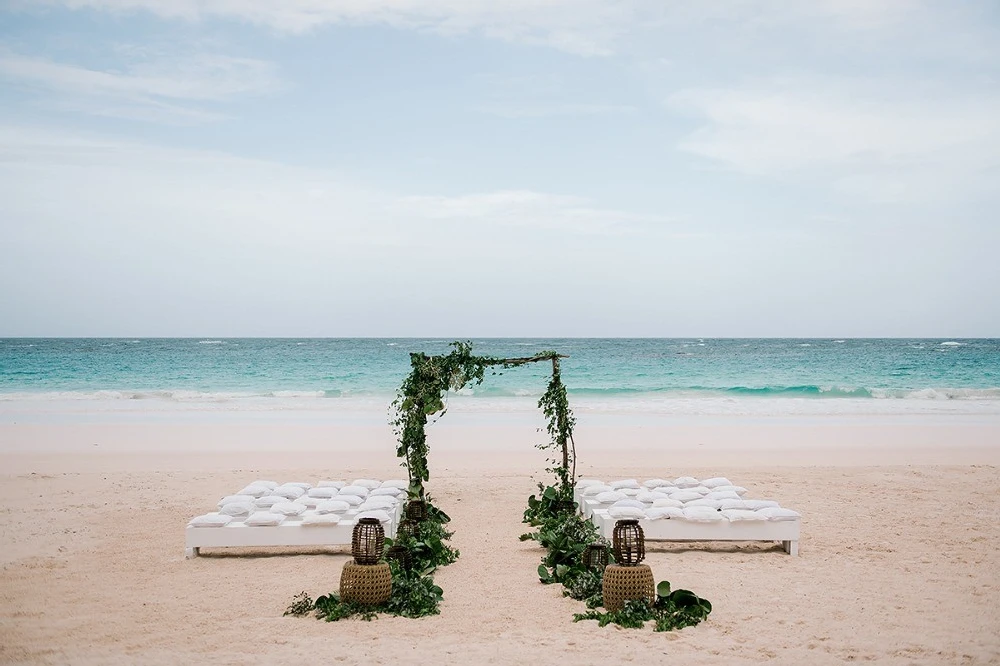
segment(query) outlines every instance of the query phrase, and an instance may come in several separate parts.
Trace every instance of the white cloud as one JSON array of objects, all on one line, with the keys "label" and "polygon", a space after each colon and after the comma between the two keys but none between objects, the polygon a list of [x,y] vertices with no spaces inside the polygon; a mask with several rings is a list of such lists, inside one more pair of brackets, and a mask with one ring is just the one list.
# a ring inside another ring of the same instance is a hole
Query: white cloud
[{"label": "white cloud", "polygon": [[697,116],[702,125],[680,142],[680,148],[735,170],[754,175],[787,176],[804,172],[826,176],[839,185],[877,199],[945,197],[964,191],[996,188],[995,170],[1000,164],[1000,96],[991,93],[975,94],[916,90],[898,94],[839,83],[824,85],[815,81],[732,89],[691,89],[676,93],[667,100],[668,108]]},{"label": "white cloud", "polygon": [[272,64],[260,60],[213,55],[162,58],[130,65],[123,71],[89,69],[83,66],[59,63],[43,58],[0,53],[0,78],[54,95],[55,105],[100,115],[159,120],[202,121],[217,118],[218,114],[201,108],[196,104],[224,102],[242,96],[268,93],[279,88]]}]

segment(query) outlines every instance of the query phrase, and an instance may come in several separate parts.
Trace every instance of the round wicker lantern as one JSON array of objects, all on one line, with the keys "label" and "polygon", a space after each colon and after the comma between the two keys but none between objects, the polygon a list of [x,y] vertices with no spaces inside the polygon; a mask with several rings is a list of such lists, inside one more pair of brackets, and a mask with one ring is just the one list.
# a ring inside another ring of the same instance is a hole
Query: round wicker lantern
[{"label": "round wicker lantern", "polygon": [[595,542],[587,546],[584,551],[582,557],[582,563],[586,568],[598,570],[603,569],[608,565],[609,561],[608,549],[604,544]]},{"label": "round wicker lantern", "polygon": [[641,563],[645,556],[644,533],[637,520],[618,520],[615,525],[612,538],[614,556],[617,563],[624,566],[635,566]]},{"label": "round wicker lantern", "polygon": [[397,526],[396,532],[397,538],[419,538],[419,524],[411,519],[404,517]]},{"label": "round wicker lantern", "polygon": [[407,503],[405,511],[406,517],[410,520],[418,523],[424,521],[427,517],[427,503],[423,500],[411,500]]},{"label": "round wicker lantern", "polygon": [[412,557],[410,551],[406,547],[399,545],[394,545],[387,550],[385,556],[387,561],[396,561],[401,569],[408,572],[412,567]]},{"label": "round wicker lantern", "polygon": [[352,554],[357,565],[373,565],[378,563],[383,554],[385,535],[384,529],[377,518],[361,518],[354,527],[352,538]]}]

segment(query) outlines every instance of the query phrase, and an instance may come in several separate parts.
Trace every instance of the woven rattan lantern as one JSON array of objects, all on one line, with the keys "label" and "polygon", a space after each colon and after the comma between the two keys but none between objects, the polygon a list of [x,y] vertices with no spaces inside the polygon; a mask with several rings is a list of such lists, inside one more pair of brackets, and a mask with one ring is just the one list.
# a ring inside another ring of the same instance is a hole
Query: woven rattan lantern
[{"label": "woven rattan lantern", "polygon": [[609,560],[607,547],[604,544],[595,542],[587,546],[584,551],[582,557],[582,563],[587,569],[602,570],[608,565]]},{"label": "woven rattan lantern", "polygon": [[408,519],[417,523],[424,521],[427,517],[427,503],[423,500],[411,500],[407,503],[405,512]]},{"label": "woven rattan lantern", "polygon": [[637,520],[618,520],[615,525],[612,538],[614,556],[617,563],[624,566],[635,566],[642,562],[645,557],[644,533]]},{"label": "woven rattan lantern", "polygon": [[354,527],[352,538],[352,554],[357,565],[373,565],[378,563],[383,554],[385,535],[384,529],[377,518],[361,518]]},{"label": "woven rattan lantern", "polygon": [[408,572],[412,567],[412,559],[410,551],[406,547],[399,545],[395,545],[386,550],[386,561],[396,561],[401,569]]},{"label": "woven rattan lantern", "polygon": [[408,538],[419,538],[419,524],[416,522],[407,518],[403,518],[398,524],[396,533],[397,537]]}]

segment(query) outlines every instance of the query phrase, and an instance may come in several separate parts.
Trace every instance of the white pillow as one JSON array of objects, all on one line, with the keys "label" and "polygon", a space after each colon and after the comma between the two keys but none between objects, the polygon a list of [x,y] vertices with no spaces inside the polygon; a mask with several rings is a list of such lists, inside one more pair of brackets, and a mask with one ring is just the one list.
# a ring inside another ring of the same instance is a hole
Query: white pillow
[{"label": "white pillow", "polygon": [[347,485],[345,481],[321,481],[317,483],[316,487],[321,488],[332,488],[339,489]]},{"label": "white pillow", "polygon": [[354,495],[360,497],[367,497],[369,490],[366,486],[350,485],[340,489],[338,494],[343,495]]},{"label": "white pillow", "polygon": [[672,486],[674,483],[664,479],[657,478],[653,479],[650,479],[644,482],[643,481],[643,486],[649,489],[654,489],[660,487],[668,486]]},{"label": "white pillow", "polygon": [[358,506],[363,503],[364,499],[361,497],[354,495],[338,495],[334,500],[345,502],[354,507]]},{"label": "white pillow", "polygon": [[685,503],[703,498],[699,493],[686,490],[680,490],[671,494],[670,498]]},{"label": "white pillow", "polygon": [[381,487],[370,491],[369,497],[378,496],[383,496],[396,498],[402,491],[398,488],[394,487]]},{"label": "white pillow", "polygon": [[684,519],[693,522],[714,522],[724,520],[723,515],[718,511],[709,507],[695,506],[697,507],[685,507],[682,511]]},{"label": "white pillow", "polygon": [[221,508],[227,504],[234,503],[243,503],[252,502],[255,500],[255,496],[251,495],[231,495],[223,498],[218,502],[217,506]]},{"label": "white pillow", "polygon": [[306,490],[298,486],[284,485],[272,490],[271,495],[278,496],[291,500],[297,499],[305,494]]},{"label": "white pillow", "polygon": [[258,498],[270,494],[271,488],[262,485],[250,484],[237,493],[239,495],[249,495]]},{"label": "white pillow", "polygon": [[583,496],[587,497],[591,497],[603,492],[610,492],[615,490],[608,485],[598,485],[594,485],[588,486],[583,490]]},{"label": "white pillow", "polygon": [[628,488],[637,489],[641,487],[636,479],[625,479],[610,482],[609,484],[613,489],[618,490]]},{"label": "white pillow", "polygon": [[296,516],[300,515],[306,511],[306,507],[304,505],[294,502],[280,502],[270,507],[270,511],[273,513],[280,514],[286,516]]},{"label": "white pillow", "polygon": [[645,491],[645,489],[635,488],[622,488],[617,491],[631,497],[636,497],[640,493]]},{"label": "white pillow", "polygon": [[617,491],[608,491],[606,492],[602,492],[596,495],[595,499],[599,502],[605,504],[611,504],[627,497],[625,494]]},{"label": "white pillow", "polygon": [[355,520],[359,520],[363,518],[375,518],[382,522],[389,522],[391,519],[390,515],[384,510],[371,510],[358,513]]},{"label": "white pillow", "polygon": [[767,507],[756,512],[759,513],[769,520],[776,521],[793,521],[801,518],[801,514],[793,510],[779,507]]},{"label": "white pillow", "polygon": [[[394,498],[381,497],[368,497],[357,509],[361,511],[376,509],[386,510],[386,511],[395,509],[396,505],[396,502]],[[389,500],[392,502],[387,502],[383,500]]]},{"label": "white pillow", "polygon": [[335,513],[329,513],[325,514],[309,514],[302,519],[301,524],[305,526],[312,526],[335,525],[340,522],[340,516]]},{"label": "white pillow", "polygon": [[236,517],[246,516],[252,513],[256,510],[254,504],[250,502],[231,502],[220,508],[219,513],[222,515]]},{"label": "white pillow", "polygon": [[603,481],[595,479],[578,479],[576,482],[576,488],[581,489],[591,486],[596,485],[604,485]]},{"label": "white pillow", "polygon": [[300,487],[303,491],[307,491],[313,487],[311,484],[304,482],[287,482],[281,485],[283,486],[292,487]]},{"label": "white pillow", "polygon": [[339,499],[334,499],[321,502],[317,505],[315,509],[318,514],[338,513],[339,514],[347,512],[351,509],[351,505],[348,503]]},{"label": "white pillow", "polygon": [[308,508],[314,508],[323,502],[328,500],[323,498],[308,496],[308,495],[300,498],[294,501],[295,503],[300,504]]},{"label": "white pillow", "polygon": [[758,510],[766,508],[775,508],[779,507],[778,502],[770,500],[743,500],[745,504],[745,508],[752,510]]},{"label": "white pillow", "polygon": [[653,507],[645,511],[645,515],[649,520],[672,519],[683,519],[683,513],[681,509],[673,507]]},{"label": "white pillow", "polygon": [[409,482],[405,480],[386,480],[381,483],[380,488],[396,488],[405,491],[409,488]]},{"label": "white pillow", "polygon": [[267,496],[256,499],[254,503],[257,508],[269,508],[275,504],[288,501],[287,497],[272,495]]},{"label": "white pillow", "polygon": [[701,481],[701,485],[705,486],[711,489],[721,486],[732,486],[731,482],[727,479],[723,477],[713,477],[715,478],[706,479]]},{"label": "white pillow", "polygon": [[726,500],[736,500],[741,498],[737,493],[728,490],[722,491],[714,490],[705,495],[705,499]]},{"label": "white pillow", "polygon": [[318,488],[313,488],[307,491],[307,495],[310,497],[324,499],[329,499],[337,495],[339,491],[339,489],[331,487],[316,487]]},{"label": "white pillow", "polygon": [[198,528],[217,527],[224,527],[232,521],[232,517],[228,515],[222,515],[218,513],[210,513],[204,515],[198,516],[192,519],[189,523],[190,526]]},{"label": "white pillow", "polygon": [[692,492],[696,492],[703,496],[707,495],[710,491],[710,489],[701,485],[700,485],[685,489]]},{"label": "white pillow", "polygon": [[741,509],[728,509],[721,512],[726,518],[732,522],[753,521],[760,521],[765,520],[768,518],[757,511]]},{"label": "white pillow", "polygon": [[641,509],[645,509],[646,505],[638,500],[632,499],[622,499],[615,502],[611,507],[632,507]]},{"label": "white pillow", "polygon": [[271,489],[278,487],[280,485],[278,482],[270,480],[255,480],[249,485],[259,485]]},{"label": "white pillow", "polygon": [[679,477],[673,481],[673,485],[679,488],[689,488],[694,487],[700,485],[699,481],[693,477]]},{"label": "white pillow", "polygon": [[277,513],[273,513],[269,512],[256,512],[252,514],[245,520],[244,524],[248,526],[276,526],[281,524],[285,519],[284,515]]},{"label": "white pillow", "polygon": [[720,500],[704,498],[701,499],[693,500],[684,504],[684,507],[706,507],[717,510],[720,508]]},{"label": "white pillow", "polygon": [[743,499],[725,499],[720,501],[720,509],[724,511],[727,510],[752,510]]},{"label": "white pillow", "polygon": [[742,497],[748,492],[746,488],[739,486],[735,486],[731,485],[729,486],[719,486],[711,489],[714,491],[731,491],[736,493]]},{"label": "white pillow", "polygon": [[680,501],[669,498],[657,498],[652,505],[653,508],[675,508],[680,509],[685,505]]},{"label": "white pillow", "polygon": [[381,481],[374,480],[370,479],[355,479],[351,485],[360,486],[370,490],[373,489],[381,487]]},{"label": "white pillow", "polygon": [[645,518],[645,514],[644,509],[630,506],[613,506],[608,509],[608,513],[612,518],[621,519],[641,519]]},{"label": "white pillow", "polygon": [[646,504],[650,504],[660,497],[659,495],[648,490],[644,489],[638,492],[635,496],[635,499]]}]

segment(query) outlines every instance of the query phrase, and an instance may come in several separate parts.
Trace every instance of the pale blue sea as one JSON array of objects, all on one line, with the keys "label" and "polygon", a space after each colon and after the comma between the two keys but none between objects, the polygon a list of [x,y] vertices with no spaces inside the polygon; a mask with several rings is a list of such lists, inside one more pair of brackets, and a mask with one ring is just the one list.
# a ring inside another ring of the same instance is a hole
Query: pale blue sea
[{"label": "pale blue sea", "polygon": [[[522,356],[553,349],[569,356],[563,362],[564,379],[575,407],[585,410],[702,413],[854,413],[910,411],[996,412],[1000,410],[1000,339],[488,339],[472,341],[476,352],[496,356]],[[409,352],[445,353],[449,339],[0,339],[0,409],[23,411],[25,405],[72,404],[78,409],[108,409],[127,401],[130,409],[295,409],[334,410],[362,406],[383,409],[409,370]],[[543,389],[548,368],[543,365],[510,370],[452,399],[490,409],[530,408]]]}]

